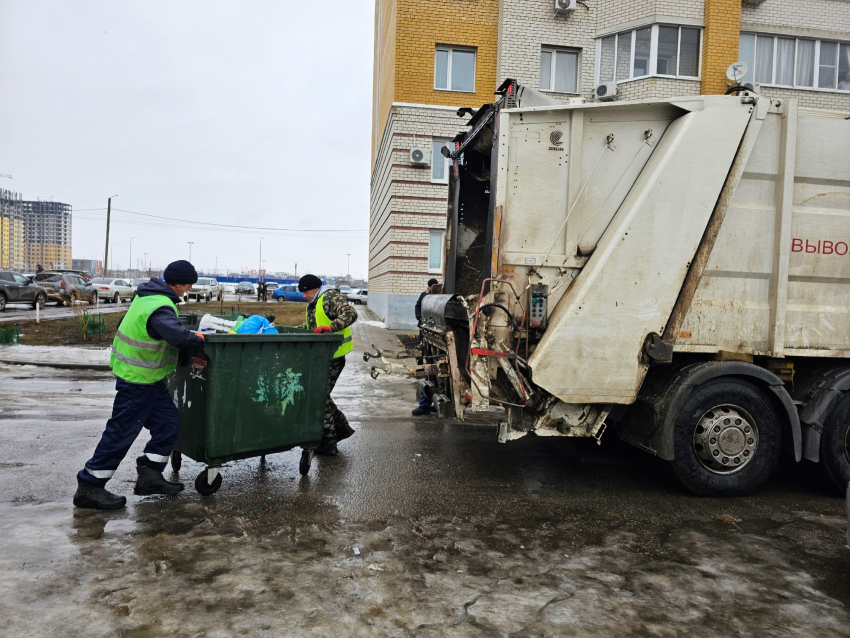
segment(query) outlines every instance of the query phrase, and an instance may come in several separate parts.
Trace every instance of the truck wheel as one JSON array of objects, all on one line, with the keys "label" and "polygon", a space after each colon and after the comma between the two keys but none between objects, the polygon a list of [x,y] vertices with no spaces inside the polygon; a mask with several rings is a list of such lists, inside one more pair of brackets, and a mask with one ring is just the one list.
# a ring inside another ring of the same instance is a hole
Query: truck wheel
[{"label": "truck wheel", "polygon": [[841,492],[845,491],[850,480],[850,395],[846,395],[828,417],[821,435],[819,455],[820,455],[820,467],[828,479],[832,481]]},{"label": "truck wheel", "polygon": [[195,487],[199,494],[206,496],[214,494],[221,487],[222,481],[222,477],[220,473],[216,475],[215,479],[213,480],[212,484],[209,484],[207,478],[207,469],[203,469],[197,477],[195,481]]},{"label": "truck wheel", "polygon": [[675,460],[671,463],[677,476],[688,489],[700,496],[733,496],[745,494],[753,490],[766,480],[777,463],[781,445],[781,431],[778,417],[771,401],[757,386],[745,380],[727,377],[712,380],[694,390],[678,416],[674,428],[674,442]]}]

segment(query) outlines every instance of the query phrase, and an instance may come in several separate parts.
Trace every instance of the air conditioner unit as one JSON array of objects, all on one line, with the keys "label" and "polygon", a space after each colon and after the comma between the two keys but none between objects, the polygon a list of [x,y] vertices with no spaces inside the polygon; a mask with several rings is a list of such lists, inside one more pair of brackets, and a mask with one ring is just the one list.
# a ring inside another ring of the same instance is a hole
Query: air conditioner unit
[{"label": "air conditioner unit", "polygon": [[595,98],[600,101],[611,101],[615,99],[617,95],[617,82],[607,82],[599,85],[595,88],[594,93]]},{"label": "air conditioner unit", "polygon": [[426,165],[430,164],[430,150],[415,147],[410,150],[409,157],[410,164],[421,165]]},{"label": "air conditioner unit", "polygon": [[557,15],[568,15],[576,11],[577,0],[554,0],[554,13]]}]

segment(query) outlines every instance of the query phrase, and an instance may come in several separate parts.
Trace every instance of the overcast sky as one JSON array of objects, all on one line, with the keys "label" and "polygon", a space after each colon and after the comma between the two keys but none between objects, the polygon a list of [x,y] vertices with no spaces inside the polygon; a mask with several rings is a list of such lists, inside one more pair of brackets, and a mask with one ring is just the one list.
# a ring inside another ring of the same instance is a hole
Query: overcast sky
[{"label": "overcast sky", "polygon": [[12,180],[0,179],[0,186],[21,193],[25,199],[51,198],[74,206],[73,257],[102,259],[105,245],[105,209],[108,197],[117,194],[112,208],[186,220],[287,229],[358,230],[352,233],[291,233],[204,229],[113,211],[111,241],[115,267],[128,267],[131,236],[134,263],[145,253],[155,267],[189,255],[188,241],[193,241],[192,260],[199,268],[223,270],[258,267],[260,239],[267,270],[292,270],[344,274],[350,252],[352,275],[367,275],[370,159],[370,121],[374,4],[366,1],[329,3],[308,1],[204,0],[89,1],[0,0],[0,172],[14,175]]}]

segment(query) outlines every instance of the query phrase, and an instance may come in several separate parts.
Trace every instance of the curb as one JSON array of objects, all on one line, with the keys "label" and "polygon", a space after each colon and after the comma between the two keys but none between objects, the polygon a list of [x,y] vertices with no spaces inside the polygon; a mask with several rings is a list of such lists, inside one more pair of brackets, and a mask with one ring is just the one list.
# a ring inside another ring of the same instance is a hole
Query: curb
[{"label": "curb", "polygon": [[0,358],[0,364],[13,365],[26,365],[44,367],[51,367],[60,369],[79,370],[112,371],[109,364],[104,364],[64,363],[40,362],[32,361],[10,360]]}]

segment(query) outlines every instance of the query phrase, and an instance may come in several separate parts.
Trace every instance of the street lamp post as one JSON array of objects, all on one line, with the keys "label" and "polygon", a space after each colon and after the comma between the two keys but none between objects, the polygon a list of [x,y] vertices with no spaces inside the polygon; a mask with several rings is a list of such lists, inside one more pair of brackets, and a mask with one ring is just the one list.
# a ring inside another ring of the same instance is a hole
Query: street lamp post
[{"label": "street lamp post", "polygon": [[262,242],[264,238],[265,237],[261,237],[259,247],[259,259],[258,278],[258,282],[260,279],[262,268]]},{"label": "street lamp post", "polygon": [[351,277],[350,272],[350,254],[347,254],[348,260],[347,272],[347,276],[350,280]]},{"label": "street lamp post", "polygon": [[192,246],[194,242],[192,241],[188,241],[190,242],[187,242],[189,246],[189,261],[191,264],[192,256]]},{"label": "street lamp post", "polygon": [[106,231],[105,249],[103,265],[104,270],[108,269],[109,261],[109,237],[110,231],[111,209],[111,199],[118,196],[117,194],[108,198],[107,218]]},{"label": "street lamp post", "polygon": [[[147,264],[147,253],[143,253],[144,257],[143,262],[143,270],[144,270]],[[148,272],[148,277],[149,275],[149,270]]]},{"label": "street lamp post", "polygon": [[135,237],[131,237],[130,241],[129,260],[130,267],[129,278],[132,279],[133,277],[133,273],[132,250],[132,243],[133,239],[138,238],[140,237],[136,236]]}]

